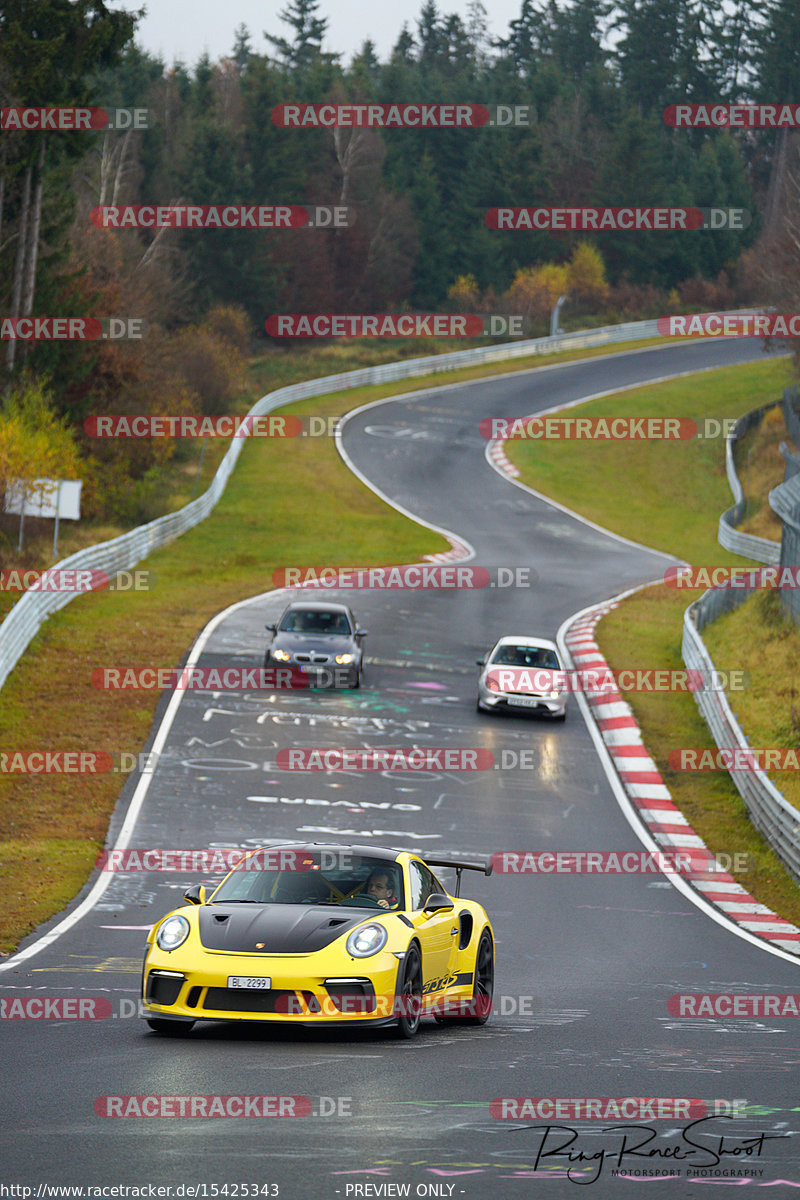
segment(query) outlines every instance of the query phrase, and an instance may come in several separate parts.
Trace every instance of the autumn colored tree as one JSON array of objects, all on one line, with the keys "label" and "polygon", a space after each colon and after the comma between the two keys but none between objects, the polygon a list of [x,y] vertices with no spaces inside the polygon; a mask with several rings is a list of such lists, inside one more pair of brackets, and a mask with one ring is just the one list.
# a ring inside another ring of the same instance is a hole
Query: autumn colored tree
[{"label": "autumn colored tree", "polygon": [[13,484],[15,492],[21,490],[26,499],[32,499],[35,493],[33,481],[40,478],[69,479],[82,478],[82,466],[79,452],[67,423],[57,415],[50,394],[42,382],[25,373],[10,387],[0,413],[0,495],[5,496]]},{"label": "autumn colored tree", "polygon": [[464,313],[472,313],[477,311],[481,302],[477,281],[473,275],[460,275],[450,287],[447,294],[449,300],[453,302],[453,307],[458,311]]},{"label": "autumn colored tree", "polygon": [[602,255],[596,247],[586,242],[578,242],[566,266],[566,286],[570,296],[599,305],[608,297],[609,291]]}]

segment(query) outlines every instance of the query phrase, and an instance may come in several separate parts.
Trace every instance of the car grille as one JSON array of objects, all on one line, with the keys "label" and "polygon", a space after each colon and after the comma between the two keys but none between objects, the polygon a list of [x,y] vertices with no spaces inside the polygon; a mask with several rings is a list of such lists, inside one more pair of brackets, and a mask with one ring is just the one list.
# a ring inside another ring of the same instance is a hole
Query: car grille
[{"label": "car grille", "polygon": [[228,1011],[284,1014],[288,1015],[299,1014],[302,1010],[297,998],[299,994],[311,1012],[320,1012],[319,1004],[313,993],[305,991],[299,993],[295,990],[277,989],[233,989],[221,987],[209,987],[202,1006],[205,1011]]},{"label": "car grille", "polygon": [[331,656],[327,654],[297,653],[293,656],[298,663],[312,663],[318,665],[324,665],[330,662]]},{"label": "car grille", "polygon": [[369,982],[340,983],[333,981],[326,981],[325,986],[333,1005],[340,1011],[344,1013],[372,1013],[376,1011],[377,1004],[373,985]]},{"label": "car grille", "polygon": [[148,974],[146,1000],[150,1002],[161,1005],[171,1005],[175,1003],[185,980],[185,976],[168,973],[162,973],[157,970],[153,970]]}]

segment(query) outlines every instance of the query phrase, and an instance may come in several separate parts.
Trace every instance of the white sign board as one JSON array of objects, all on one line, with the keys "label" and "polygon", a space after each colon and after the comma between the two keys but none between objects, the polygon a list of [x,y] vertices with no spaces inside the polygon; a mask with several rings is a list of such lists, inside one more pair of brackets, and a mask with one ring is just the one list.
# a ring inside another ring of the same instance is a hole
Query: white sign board
[{"label": "white sign board", "polygon": [[[82,481],[76,480],[65,480],[37,479],[29,481],[24,501],[24,515],[31,517],[56,518],[78,520],[80,516],[80,500]],[[22,510],[23,491],[21,481],[16,480],[11,482],[6,489],[4,511],[11,514],[20,514]]]}]

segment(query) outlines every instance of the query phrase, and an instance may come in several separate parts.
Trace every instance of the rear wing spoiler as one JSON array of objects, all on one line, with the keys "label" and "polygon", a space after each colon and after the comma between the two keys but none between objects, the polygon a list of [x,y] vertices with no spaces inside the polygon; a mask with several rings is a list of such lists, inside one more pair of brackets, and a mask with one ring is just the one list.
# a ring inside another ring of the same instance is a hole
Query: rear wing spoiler
[{"label": "rear wing spoiler", "polygon": [[460,896],[461,876],[464,869],[479,871],[490,877],[493,871],[492,861],[484,862],[467,861],[453,858],[436,858],[425,855],[423,861],[431,867],[450,867],[456,871],[457,881],[455,894],[457,898]]}]

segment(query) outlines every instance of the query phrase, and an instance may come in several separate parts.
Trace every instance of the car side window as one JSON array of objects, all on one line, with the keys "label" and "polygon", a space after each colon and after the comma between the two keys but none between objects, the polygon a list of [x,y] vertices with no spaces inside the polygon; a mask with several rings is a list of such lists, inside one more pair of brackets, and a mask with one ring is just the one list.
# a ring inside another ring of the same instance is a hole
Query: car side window
[{"label": "car side window", "polygon": [[413,860],[410,864],[411,890],[411,908],[415,911],[422,909],[430,895],[444,890],[428,868]]},{"label": "car side window", "polygon": [[431,883],[431,890],[428,895],[435,893],[442,894],[448,894],[447,890],[430,870],[426,868],[427,873],[430,877]]},{"label": "car side window", "polygon": [[410,884],[410,906],[413,911],[417,911],[421,909],[424,903],[423,897],[425,885],[425,881],[420,863],[413,861],[409,864]]}]

